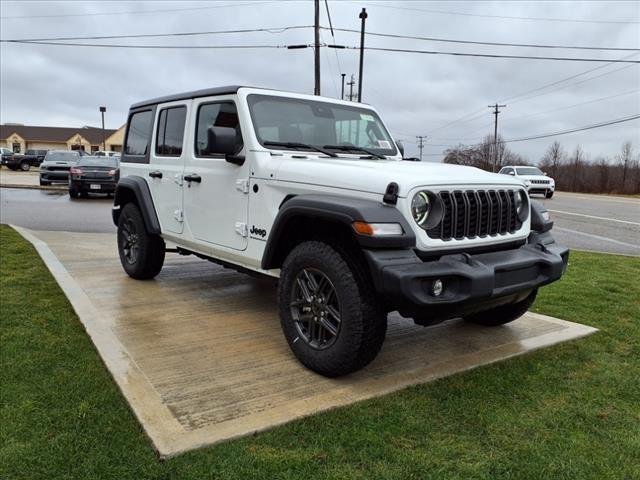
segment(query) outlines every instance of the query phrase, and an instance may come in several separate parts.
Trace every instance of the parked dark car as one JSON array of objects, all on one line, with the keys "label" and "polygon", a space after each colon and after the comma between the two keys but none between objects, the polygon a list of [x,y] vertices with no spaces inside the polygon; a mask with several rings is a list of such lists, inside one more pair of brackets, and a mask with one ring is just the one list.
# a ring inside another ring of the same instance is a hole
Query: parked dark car
[{"label": "parked dark car", "polygon": [[52,183],[63,183],[67,184],[69,180],[69,169],[77,164],[81,157],[79,151],[67,150],[50,150],[46,155],[44,160],[40,166],[40,185],[49,185]]},{"label": "parked dark car", "polygon": [[15,153],[11,154],[2,154],[2,165],[12,170],[16,170],[29,171],[31,167],[38,167],[43,161],[48,150],[43,150],[27,149],[24,155]]},{"label": "parked dark car", "polygon": [[75,166],[71,167],[69,175],[69,194],[71,198],[76,198],[80,195],[86,196],[89,193],[105,193],[110,194],[114,193],[119,177],[119,159],[114,157],[94,156],[83,156]]}]

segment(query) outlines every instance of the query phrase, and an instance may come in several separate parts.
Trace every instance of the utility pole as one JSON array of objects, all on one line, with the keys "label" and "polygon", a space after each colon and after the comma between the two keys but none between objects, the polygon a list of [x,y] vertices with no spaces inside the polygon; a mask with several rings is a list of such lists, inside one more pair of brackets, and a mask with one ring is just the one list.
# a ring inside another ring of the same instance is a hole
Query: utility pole
[{"label": "utility pole", "polygon": [[355,85],[355,81],[354,76],[352,73],[350,80],[351,81],[346,84],[350,86],[349,97],[349,101],[353,101],[354,94],[353,93],[353,86]]},{"label": "utility pole", "polygon": [[102,122],[102,139],[103,151],[106,151],[106,148],[105,144],[106,140],[105,135],[105,130],[104,115],[106,111],[106,107],[105,106],[101,106],[100,105],[99,110],[101,112]]},{"label": "utility pole", "polygon": [[420,136],[416,136],[416,138],[418,141],[419,155],[420,161],[422,161],[423,155],[424,141],[426,141],[427,137],[428,136],[422,135],[418,135]]},{"label": "utility pole", "polygon": [[489,105],[488,107],[494,109],[493,113],[495,117],[494,128],[494,160],[492,172],[496,172],[498,161],[499,154],[498,151],[498,139],[497,135],[498,131],[498,115],[500,112],[499,108],[503,108],[507,106],[506,104],[500,104],[496,103],[495,105]]},{"label": "utility pole", "polygon": [[314,72],[315,78],[314,95],[321,95],[320,88],[320,0],[314,0],[315,14],[314,29],[315,39],[314,43],[315,47],[314,52]]},{"label": "utility pole", "polygon": [[361,21],[360,52],[359,67],[358,97],[358,102],[362,102],[363,69],[363,57],[364,53],[365,31],[365,21],[368,16],[364,7],[362,10],[358,17],[362,20]]},{"label": "utility pole", "polygon": [[342,80],[342,85],[341,96],[341,100],[344,100],[344,96],[345,82],[345,73],[343,73],[341,74]]}]

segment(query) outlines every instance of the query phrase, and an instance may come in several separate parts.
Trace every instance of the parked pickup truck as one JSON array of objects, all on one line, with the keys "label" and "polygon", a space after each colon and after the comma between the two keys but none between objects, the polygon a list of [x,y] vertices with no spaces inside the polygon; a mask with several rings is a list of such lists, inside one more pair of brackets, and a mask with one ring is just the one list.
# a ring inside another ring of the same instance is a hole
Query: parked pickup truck
[{"label": "parked pickup truck", "polygon": [[234,86],[208,89],[139,102],[130,108],[113,209],[120,260],[125,273],[136,279],[151,279],[161,271],[166,251],[199,257],[242,271],[278,279],[278,301],[282,331],[293,353],[309,369],[332,378],[361,369],[377,356],[386,335],[388,313],[396,311],[423,327],[454,318],[493,328],[518,319],[534,303],[538,289],[561,278],[567,265],[570,250],[555,241],[551,233],[553,223],[543,205],[531,200],[521,180],[469,167],[403,160],[402,153],[375,109],[369,105],[301,94]]},{"label": "parked pickup truck", "polygon": [[2,155],[2,165],[12,170],[16,170],[29,171],[32,166],[37,167],[42,163],[48,150],[39,150],[29,149],[23,154]]}]

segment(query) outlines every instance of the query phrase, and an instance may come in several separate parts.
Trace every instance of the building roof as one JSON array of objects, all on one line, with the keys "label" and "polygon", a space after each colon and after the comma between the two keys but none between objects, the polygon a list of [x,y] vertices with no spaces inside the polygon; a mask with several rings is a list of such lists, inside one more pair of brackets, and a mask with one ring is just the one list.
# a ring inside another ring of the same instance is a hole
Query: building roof
[{"label": "building roof", "polygon": [[[79,134],[92,144],[100,144],[103,140],[103,133],[101,128],[90,127],[76,128],[58,127],[32,126],[9,124],[2,124],[0,127],[0,139],[5,139],[15,133],[27,141],[56,142],[65,143],[74,135]],[[118,130],[112,129],[104,129],[104,137],[107,138]]]},{"label": "building roof", "polygon": [[223,86],[221,87],[217,87],[182,93],[165,96],[139,102],[136,103],[131,106],[132,109],[173,101],[196,98],[211,96],[237,93],[238,89],[242,88],[242,86]]}]

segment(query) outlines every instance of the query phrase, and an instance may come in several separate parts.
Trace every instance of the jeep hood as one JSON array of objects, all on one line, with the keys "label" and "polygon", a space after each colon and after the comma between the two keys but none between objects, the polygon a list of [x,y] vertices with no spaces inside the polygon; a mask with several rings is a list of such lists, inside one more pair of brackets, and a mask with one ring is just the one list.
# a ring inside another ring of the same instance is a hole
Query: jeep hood
[{"label": "jeep hood", "polygon": [[297,159],[285,157],[276,174],[277,180],[304,183],[379,194],[384,194],[388,184],[393,181],[399,185],[399,196],[404,197],[414,188],[422,186],[455,185],[491,185],[522,186],[522,182],[509,176],[491,173],[474,167],[437,163],[389,160],[375,160],[332,158],[317,158]]}]

